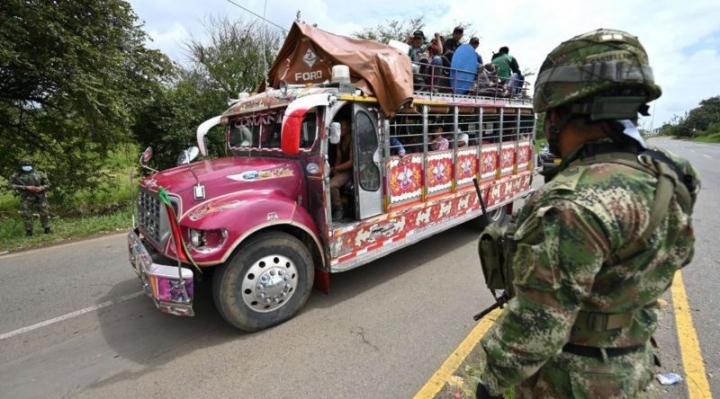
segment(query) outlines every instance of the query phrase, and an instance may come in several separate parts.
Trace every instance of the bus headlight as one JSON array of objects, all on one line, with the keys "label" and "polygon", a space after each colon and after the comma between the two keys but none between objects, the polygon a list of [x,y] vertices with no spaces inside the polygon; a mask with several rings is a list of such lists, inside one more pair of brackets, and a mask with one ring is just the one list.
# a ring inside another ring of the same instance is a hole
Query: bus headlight
[{"label": "bus headlight", "polygon": [[205,245],[205,241],[203,232],[198,230],[193,229],[189,229],[190,242],[193,247],[199,248]]},{"label": "bus headlight", "polygon": [[228,235],[228,231],[224,229],[201,230],[195,229],[188,229],[188,233],[191,246],[196,249],[202,251],[211,251],[222,247]]}]

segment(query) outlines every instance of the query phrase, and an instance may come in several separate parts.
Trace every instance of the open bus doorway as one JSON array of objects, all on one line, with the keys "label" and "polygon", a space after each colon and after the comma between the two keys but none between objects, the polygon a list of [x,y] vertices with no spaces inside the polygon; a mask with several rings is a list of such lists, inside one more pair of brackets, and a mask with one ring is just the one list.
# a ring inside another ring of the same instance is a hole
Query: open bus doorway
[{"label": "open bus doorway", "polygon": [[328,160],[330,167],[330,198],[332,222],[336,224],[344,224],[351,223],[381,214],[383,210],[381,185],[382,181],[381,156],[381,148],[378,131],[379,121],[378,110],[355,103],[345,103],[332,118],[331,123],[338,123],[340,127],[340,139],[338,143],[330,143],[328,147]]}]

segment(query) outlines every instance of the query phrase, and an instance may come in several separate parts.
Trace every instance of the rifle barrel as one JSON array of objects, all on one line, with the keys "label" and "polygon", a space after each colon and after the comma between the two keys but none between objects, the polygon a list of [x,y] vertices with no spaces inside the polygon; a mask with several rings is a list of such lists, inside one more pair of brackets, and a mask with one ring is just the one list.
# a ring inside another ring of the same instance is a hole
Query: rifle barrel
[{"label": "rifle barrel", "polygon": [[473,318],[476,322],[494,310],[498,308],[502,308],[509,300],[508,296],[504,293],[494,304],[484,310],[473,317]]}]

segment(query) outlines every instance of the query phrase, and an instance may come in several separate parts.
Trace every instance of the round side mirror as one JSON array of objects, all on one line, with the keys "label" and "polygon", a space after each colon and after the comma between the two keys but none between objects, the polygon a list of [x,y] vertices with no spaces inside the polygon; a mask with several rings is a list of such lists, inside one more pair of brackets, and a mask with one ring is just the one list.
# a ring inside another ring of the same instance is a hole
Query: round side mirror
[{"label": "round side mirror", "polygon": [[144,151],[140,158],[140,164],[142,165],[146,165],[151,159],[153,155],[153,152],[152,147],[147,147]]},{"label": "round side mirror", "polygon": [[182,152],[179,156],[177,161],[177,165],[188,164],[191,162],[198,156],[199,152],[199,148],[196,146],[192,146],[187,149],[182,151]]}]

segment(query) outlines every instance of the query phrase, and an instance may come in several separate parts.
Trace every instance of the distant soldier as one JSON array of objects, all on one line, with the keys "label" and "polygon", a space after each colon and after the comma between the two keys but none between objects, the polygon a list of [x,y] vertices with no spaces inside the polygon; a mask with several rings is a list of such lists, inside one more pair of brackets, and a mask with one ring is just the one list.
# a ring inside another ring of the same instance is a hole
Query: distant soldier
[{"label": "distant soldier", "polygon": [[637,38],[623,31],[603,29],[577,36],[556,47],[542,64],[535,83],[534,112],[545,115],[544,135],[548,140],[551,152],[562,157],[562,163],[547,175],[549,182],[528,198],[518,215],[514,235],[505,241],[512,260],[513,285],[516,293],[490,331],[480,340],[485,363],[475,395],[481,399],[501,398],[504,391],[515,386],[515,399],[541,398],[546,399],[584,398],[627,399],[644,396],[653,378],[653,366],[657,363],[651,337],[657,330],[660,317],[660,299],[671,286],[677,271],[692,262],[695,240],[692,213],[700,187],[699,175],[687,160],[663,149],[649,147],[635,126],[639,115],[647,116],[647,103],[661,96],[661,89],[655,82],[646,51]]},{"label": "distant soldier", "polygon": [[46,198],[46,190],[50,187],[50,183],[45,173],[40,171],[34,170],[34,163],[32,159],[24,158],[19,163],[21,171],[12,176],[10,181],[11,187],[18,192],[21,198],[20,210],[24,220],[26,236],[32,236],[33,232],[33,211],[35,210],[39,213],[45,234],[51,234],[49,205]]}]

